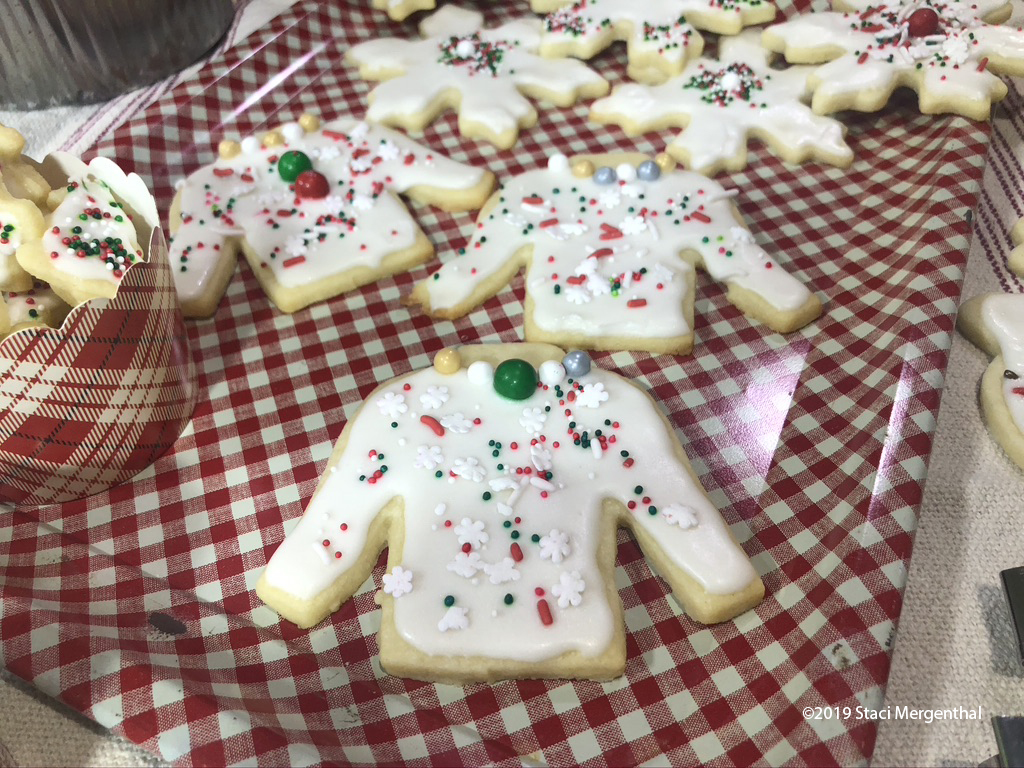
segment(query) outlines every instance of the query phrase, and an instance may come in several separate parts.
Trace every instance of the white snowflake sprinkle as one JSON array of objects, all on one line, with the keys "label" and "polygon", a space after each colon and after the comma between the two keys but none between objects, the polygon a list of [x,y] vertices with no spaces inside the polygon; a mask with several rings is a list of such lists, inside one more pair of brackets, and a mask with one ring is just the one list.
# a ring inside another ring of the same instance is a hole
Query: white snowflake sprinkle
[{"label": "white snowflake sprinkle", "polygon": [[552,529],[548,534],[540,539],[540,558],[551,561],[554,563],[559,563],[570,554],[569,535],[556,529]]},{"label": "white snowflake sprinkle", "polygon": [[412,572],[399,566],[395,566],[390,573],[385,573],[382,578],[383,586],[383,591],[396,599],[412,591]]},{"label": "white snowflake sprinkle", "polygon": [[322,161],[327,161],[335,159],[341,155],[340,149],[336,145],[332,144],[311,152],[316,158]]},{"label": "white snowflake sprinkle", "polygon": [[663,515],[667,523],[679,526],[684,529],[692,528],[698,525],[698,521],[695,512],[687,506],[675,504],[671,504],[663,510]]},{"label": "white snowflake sprinkle", "polygon": [[393,142],[389,140],[386,140],[377,147],[377,156],[386,161],[396,159],[400,153],[399,147]]},{"label": "white snowflake sprinkle", "polygon": [[441,448],[435,445],[422,445],[417,447],[417,455],[414,461],[415,468],[431,470],[435,469],[444,462],[444,457]]},{"label": "white snowflake sprinkle", "polygon": [[484,567],[478,552],[458,552],[453,560],[446,565],[447,570],[453,572],[462,577],[467,578],[472,578],[480,570]]},{"label": "white snowflake sprinkle", "polygon": [[579,572],[575,570],[571,572],[562,572],[559,577],[559,584],[550,587],[552,594],[558,598],[558,604],[559,608],[575,607],[580,605],[582,601],[582,594],[585,589],[585,583]]},{"label": "white snowflake sprinkle", "polygon": [[524,409],[518,423],[529,433],[536,433],[542,430],[547,419],[547,413],[542,409],[538,407]]},{"label": "white snowflake sprinkle", "polygon": [[504,559],[496,563],[484,565],[483,570],[488,576],[491,584],[496,585],[519,580],[521,575],[517,569],[515,561],[509,557],[505,557]]},{"label": "white snowflake sprinkle", "polygon": [[469,624],[467,615],[468,611],[465,607],[451,606],[447,611],[438,624],[438,629],[443,632],[451,630],[461,630],[467,628]]},{"label": "white snowflake sprinkle", "polygon": [[475,482],[482,482],[486,476],[486,471],[485,467],[481,466],[478,460],[473,457],[466,457],[464,458],[457,458],[454,462],[451,469],[452,474],[465,479]]},{"label": "white snowflake sprinkle", "polygon": [[490,480],[489,483],[491,490],[497,493],[507,490],[513,490],[519,487],[519,483],[510,477],[505,476]]},{"label": "white snowflake sprinkle", "polygon": [[391,419],[395,419],[407,412],[408,408],[406,404],[404,395],[389,391],[384,393],[376,402],[381,414],[386,416]]},{"label": "white snowflake sprinkle", "polygon": [[567,222],[560,225],[561,230],[565,235],[574,236],[578,236],[583,234],[589,230],[589,227],[585,225],[581,220],[576,222]]},{"label": "white snowflake sprinkle", "polygon": [[478,547],[485,543],[489,540],[489,536],[485,531],[485,523],[479,520],[475,521],[468,518],[463,518],[461,522],[453,529],[456,535],[459,543],[463,545],[468,544],[473,547]]},{"label": "white snowflake sprinkle", "polygon": [[731,235],[733,245],[746,244],[751,244],[755,243],[753,235],[745,228],[735,226],[730,228],[730,237]]},{"label": "white snowflake sprinkle", "polygon": [[540,471],[547,471],[551,469],[553,465],[553,455],[544,445],[537,443],[530,446],[531,461],[536,469]]},{"label": "white snowflake sprinkle", "polygon": [[420,395],[420,401],[425,409],[430,410],[439,408],[448,401],[449,397],[448,388],[444,386],[432,386],[427,387],[426,393]]},{"label": "white snowflake sprinkle", "polygon": [[472,421],[464,416],[461,412],[455,413],[443,416],[439,419],[439,423],[447,430],[456,434],[464,434],[469,432],[473,425]]},{"label": "white snowflake sprinkle", "polygon": [[647,223],[642,216],[630,216],[623,219],[618,228],[627,236],[638,235],[647,229]]},{"label": "white snowflake sprinkle", "polygon": [[284,247],[288,254],[292,256],[296,256],[305,255],[307,248],[304,237],[301,235],[293,235],[286,240]]},{"label": "white snowflake sprinkle", "polygon": [[575,305],[582,305],[590,302],[592,297],[589,291],[583,285],[571,284],[566,286],[563,295],[567,301]]},{"label": "white snowflake sprinkle", "polygon": [[621,195],[617,192],[613,190],[609,190],[602,193],[598,198],[601,206],[607,209],[613,209],[621,203]]},{"label": "white snowflake sprinkle", "polygon": [[604,385],[600,382],[593,382],[584,386],[583,390],[577,392],[576,403],[579,407],[596,408],[609,399],[609,393],[605,390]]},{"label": "white snowflake sprinkle", "polygon": [[374,204],[373,198],[369,196],[360,194],[353,195],[352,206],[358,210],[365,211],[373,208]]}]

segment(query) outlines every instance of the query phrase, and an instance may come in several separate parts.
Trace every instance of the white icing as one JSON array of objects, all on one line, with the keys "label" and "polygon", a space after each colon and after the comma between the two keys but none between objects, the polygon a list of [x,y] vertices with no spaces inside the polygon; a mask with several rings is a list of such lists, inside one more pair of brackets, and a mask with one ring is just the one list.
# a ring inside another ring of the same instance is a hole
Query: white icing
[{"label": "white icing", "polygon": [[719,61],[703,58],[690,62],[681,74],[658,86],[627,84],[617,87],[611,95],[593,103],[590,116],[603,122],[626,124],[639,130],[651,130],[671,125],[685,128],[668,146],[669,152],[698,172],[714,173],[733,157],[745,157],[748,139],[752,136],[767,137],[782,146],[803,154],[816,149],[828,158],[851,159],[853,151],[845,144],[843,124],[830,118],[815,115],[802,101],[812,66],[793,66],[783,70],[772,69],[768,63],[768,51],[760,45],[759,34],[746,32],[737,37],[720,40]]},{"label": "white icing", "polygon": [[1019,431],[1024,432],[1024,295],[1008,294],[988,296],[982,304],[982,315],[985,326],[995,337],[998,343],[1003,360],[1005,370],[1017,375],[1017,379],[1004,377],[1002,381],[1003,396],[1014,423]]},{"label": "white icing", "polygon": [[[284,145],[264,147],[251,136],[241,142],[242,152],[229,159],[222,158],[190,175],[181,193],[181,224],[172,239],[170,249],[177,290],[184,301],[202,296],[219,261],[228,257],[223,246],[228,240],[242,238],[284,287],[298,287],[359,267],[377,267],[385,256],[413,246],[418,228],[401,202],[393,195],[419,185],[455,191],[470,189],[481,183],[485,171],[452,161],[394,131],[345,118],[325,124],[316,132],[298,134],[303,129],[292,123]],[[290,183],[283,181],[273,159],[292,149],[310,156],[314,170],[324,175],[334,193],[323,199],[296,198]]]},{"label": "white icing", "polygon": [[[1003,3],[950,0],[926,2],[915,0],[874,7],[851,13],[827,12],[803,15],[764,30],[766,44],[791,58],[816,52],[834,59],[814,71],[809,82],[814,89],[813,107],[820,112],[832,101],[851,107],[850,97],[860,91],[888,92],[898,85],[914,85],[920,94],[922,106],[946,112],[963,102],[986,102],[1005,93],[1005,87],[987,66],[988,57],[1009,62],[1024,62],[1024,33],[1020,29],[982,24],[981,18]],[[933,9],[939,17],[937,33],[920,38],[909,34],[909,20],[914,12],[923,8]],[[836,50],[847,52],[836,58]]]},{"label": "white icing", "polygon": [[367,119],[375,122],[394,123],[425,113],[447,92],[457,92],[460,121],[485,126],[493,137],[512,135],[536,114],[533,105],[519,90],[540,89],[558,94],[563,100],[571,101],[580,89],[592,89],[605,84],[603,78],[581,62],[569,59],[551,60],[536,55],[540,42],[540,19],[519,19],[492,29],[469,28],[468,24],[459,24],[456,31],[448,31],[444,22],[428,25],[433,35],[418,41],[387,38],[365,42],[352,47],[347,55],[359,65],[362,75],[373,79],[388,78],[371,92]]},{"label": "white icing", "polygon": [[69,276],[87,280],[100,280],[117,285],[130,264],[145,259],[137,240],[136,231],[128,213],[114,198],[107,184],[88,176],[69,179],[67,195],[49,216],[42,240],[43,253],[50,255],[52,267]]},{"label": "white icing", "polygon": [[64,302],[47,284],[37,281],[32,289],[28,291],[8,292],[2,294],[6,304],[11,327],[24,323],[42,323],[47,321],[55,310],[62,309],[66,311],[66,306]]},{"label": "white icing", "polygon": [[[468,412],[481,402],[480,421],[468,431],[436,434],[434,427],[407,411],[393,421],[370,402],[347,425],[347,448],[310,502],[301,520],[274,554],[266,570],[266,582],[299,600],[318,595],[358,561],[370,526],[379,511],[396,496],[404,499],[402,562],[390,562],[386,592],[398,571],[415,574],[414,587],[393,604],[396,629],[409,644],[430,654],[542,660],[573,649],[590,656],[604,651],[613,636],[613,614],[604,597],[603,579],[596,557],[603,528],[602,500],[609,497],[633,505],[629,514],[667,558],[714,594],[731,594],[748,586],[757,575],[720,516],[673,453],[675,441],[647,396],[618,375],[594,368],[574,385],[540,386],[528,399],[514,402],[495,393],[490,383],[474,383],[466,369],[445,376],[431,367],[395,381],[384,390],[415,399],[432,387],[447,387],[450,398],[446,406]],[[485,483],[450,478],[457,462],[471,456],[485,472]],[[443,445],[445,460],[431,473],[417,466],[420,445]],[[523,410],[552,408],[539,438],[520,424]],[[577,408],[578,397],[599,386],[609,397],[593,409]],[[688,528],[669,521],[665,510],[692,510],[695,524]],[[581,438],[592,443],[604,440],[607,448],[597,457]],[[545,626],[537,603],[543,600],[553,620]],[[582,444],[575,445],[567,423],[574,422]],[[537,476],[547,466],[550,477]]]},{"label": "white icing", "polygon": [[[575,178],[569,170],[532,170],[506,181],[498,204],[477,227],[463,254],[450,260],[424,282],[432,310],[444,310],[464,302],[525,246],[533,245],[526,282],[527,298],[532,302],[534,322],[545,331],[664,339],[689,333],[690,326],[684,310],[691,268],[677,257],[682,250],[699,251],[709,275],[719,281],[732,280],[754,292],[781,311],[801,307],[809,298],[809,291],[757,246],[745,228],[738,226],[728,194],[720,185],[698,174],[682,171],[662,174],[658,180],[601,186],[591,178]],[[608,208],[601,202],[613,189],[621,193],[632,188],[621,204]],[[640,218],[647,226],[631,237],[623,233],[623,221]],[[527,224],[508,223],[504,211],[515,211]]]}]

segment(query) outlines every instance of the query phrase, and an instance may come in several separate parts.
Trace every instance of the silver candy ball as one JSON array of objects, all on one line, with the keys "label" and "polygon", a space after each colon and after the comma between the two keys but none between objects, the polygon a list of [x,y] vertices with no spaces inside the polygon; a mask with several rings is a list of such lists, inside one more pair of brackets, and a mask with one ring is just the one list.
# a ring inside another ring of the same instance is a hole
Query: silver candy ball
[{"label": "silver candy ball", "polygon": [[615,183],[617,180],[617,176],[614,170],[610,167],[606,166],[602,166],[594,172],[593,179],[596,184],[603,185],[609,185]]},{"label": "silver candy ball", "polygon": [[646,181],[653,181],[659,179],[661,174],[661,169],[655,162],[648,160],[640,164],[637,169],[637,175],[639,179]]},{"label": "silver candy ball", "polygon": [[575,350],[566,354],[563,359],[562,363],[567,375],[574,378],[578,378],[587,374],[591,368],[591,361],[588,354],[584,351],[580,350]]}]

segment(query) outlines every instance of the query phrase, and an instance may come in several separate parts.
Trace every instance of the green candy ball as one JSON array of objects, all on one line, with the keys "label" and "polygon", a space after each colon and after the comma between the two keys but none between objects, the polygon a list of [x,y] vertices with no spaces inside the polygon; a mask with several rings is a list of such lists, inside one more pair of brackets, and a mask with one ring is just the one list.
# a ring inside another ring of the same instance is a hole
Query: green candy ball
[{"label": "green candy ball", "polygon": [[528,399],[535,392],[538,382],[538,375],[536,369],[529,362],[519,359],[509,359],[499,364],[494,370],[493,385],[496,392],[503,397],[516,401]]},{"label": "green candy ball", "polygon": [[301,173],[312,169],[312,162],[306,154],[300,151],[292,150],[281,155],[278,164],[278,171],[281,178],[286,182],[290,183],[295,181]]}]

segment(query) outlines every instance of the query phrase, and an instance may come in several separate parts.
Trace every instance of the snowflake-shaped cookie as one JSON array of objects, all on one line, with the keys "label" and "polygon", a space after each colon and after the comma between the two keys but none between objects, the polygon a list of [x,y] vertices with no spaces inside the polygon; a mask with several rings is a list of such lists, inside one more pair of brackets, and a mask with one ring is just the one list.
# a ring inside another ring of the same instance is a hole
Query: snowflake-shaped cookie
[{"label": "snowflake-shaped cookie", "polygon": [[681,74],[660,85],[623,84],[610,95],[593,103],[589,119],[597,122],[618,124],[631,136],[667,127],[684,128],[666,147],[666,152],[687,167],[705,175],[740,170],[747,166],[747,142],[752,138],[764,139],[786,162],[798,163],[813,159],[846,168],[854,157],[843,137],[846,129],[837,121],[814,114],[802,100],[808,92],[807,79],[813,68],[808,66],[794,66],[782,71],[769,67],[768,51],[759,44],[759,33],[749,32],[720,40],[718,61],[703,58],[690,62]]},{"label": "snowflake-shaped cookie", "polygon": [[551,60],[535,55],[540,45],[541,22],[536,19],[519,19],[491,29],[482,29],[482,15],[447,5],[420,25],[423,40],[415,41],[386,38],[370,41],[351,47],[347,59],[358,65],[361,77],[371,80],[386,80],[370,92],[367,120],[398,126],[419,132],[449,106],[457,109],[460,132],[467,137],[484,139],[504,149],[514,145],[520,128],[534,125],[538,114],[526,96],[545,100],[560,106],[569,106],[582,98],[593,98],[608,92],[608,82],[583,63],[575,60]]},{"label": "snowflake-shaped cookie", "polygon": [[811,73],[808,83],[813,92],[812,109],[820,115],[847,109],[875,112],[885,106],[896,87],[905,86],[918,92],[920,110],[927,114],[953,113],[976,119],[988,119],[992,103],[1004,98],[1008,89],[996,74],[1024,75],[1024,30],[983,23],[986,18],[1001,18],[1006,4],[1000,0],[969,2],[965,0],[914,0],[877,5],[849,12],[828,12],[805,15],[765,29],[762,43],[772,51],[783,53],[790,63],[828,62]]},{"label": "snowflake-shaped cookie", "polygon": [[[636,80],[653,83],[678,74],[689,59],[701,55],[704,40],[696,30],[701,29],[734,36],[745,26],[772,21],[775,16],[775,6],[766,0],[616,0],[580,0],[574,4],[554,11],[545,17],[541,51],[546,56],[574,56],[589,59],[616,41],[626,41],[629,76]],[[534,10],[542,4],[535,1]]]}]

